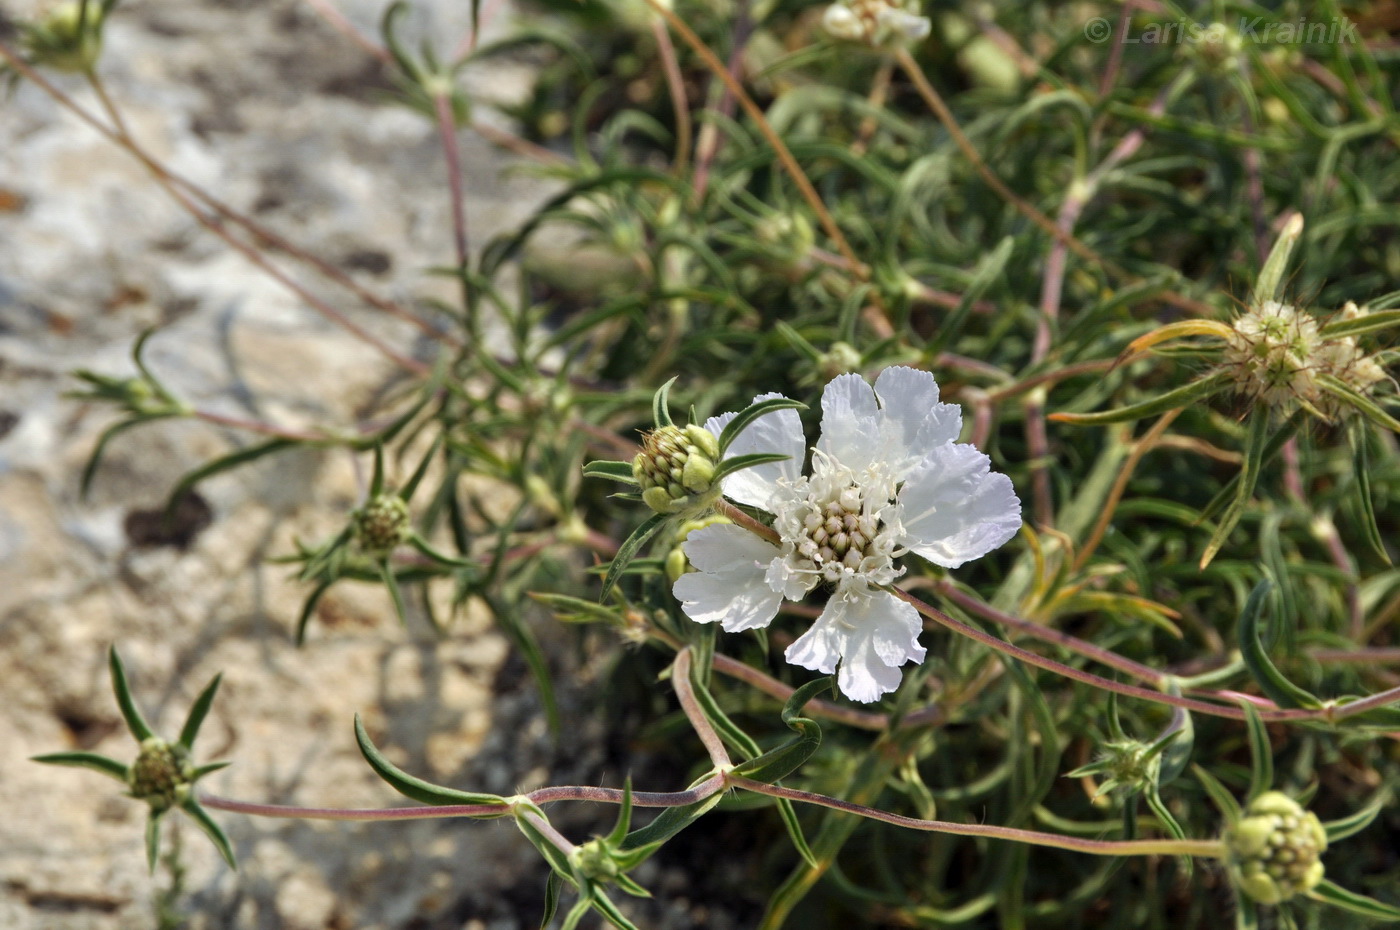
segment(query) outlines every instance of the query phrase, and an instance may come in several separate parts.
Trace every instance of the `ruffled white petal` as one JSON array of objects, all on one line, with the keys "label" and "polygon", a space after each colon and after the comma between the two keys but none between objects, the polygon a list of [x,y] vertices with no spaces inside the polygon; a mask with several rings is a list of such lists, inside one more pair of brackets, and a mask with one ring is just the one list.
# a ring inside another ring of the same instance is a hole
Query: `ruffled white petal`
[{"label": "ruffled white petal", "polygon": [[[794,480],[801,476],[807,446],[797,410],[786,409],[768,413],[749,424],[727,449],[724,458],[757,453],[777,453],[789,456],[786,460],[743,469],[721,480],[724,494],[734,500],[771,511],[771,498],[779,478]],[[736,411],[708,419],[703,426],[718,438],[725,426],[736,416]],[[768,393],[755,396],[753,403],[785,396],[778,393]]]},{"label": "ruffled white petal", "polygon": [[767,626],[776,614],[782,600],[782,594],[773,590],[765,580],[768,564],[780,555],[777,548],[739,527],[728,524],[716,524],[690,532],[683,546],[686,555],[699,571],[683,575],[673,584],[673,593],[681,602],[683,611],[693,620],[704,623],[719,622],[726,631],[735,632]]},{"label": "ruffled white petal", "polygon": [[841,375],[829,382],[823,392],[821,434],[817,447],[851,469],[858,471],[865,469],[880,456],[880,414],[874,391],[861,375],[851,373]]},{"label": "ruffled white petal", "polygon": [[984,555],[1007,542],[1021,529],[1021,505],[1009,478],[989,471],[990,459],[969,444],[948,444],[931,449],[922,463],[907,475],[899,496],[904,546],[936,564],[953,569]]},{"label": "ruffled white petal", "polygon": [[882,590],[860,597],[832,596],[821,615],[809,630],[789,647],[785,654],[789,662],[829,674],[839,666],[838,686],[847,697],[860,702],[871,702],[898,687],[902,679],[901,666],[909,661],[922,662],[927,652],[917,641],[922,623],[913,607]]},{"label": "ruffled white petal", "polygon": [[956,405],[939,403],[939,388],[932,374],[925,371],[900,366],[887,368],[877,377],[874,390],[881,404],[880,453],[885,464],[892,469],[897,480],[901,479],[926,456],[933,447],[956,441],[961,429],[961,409]]}]

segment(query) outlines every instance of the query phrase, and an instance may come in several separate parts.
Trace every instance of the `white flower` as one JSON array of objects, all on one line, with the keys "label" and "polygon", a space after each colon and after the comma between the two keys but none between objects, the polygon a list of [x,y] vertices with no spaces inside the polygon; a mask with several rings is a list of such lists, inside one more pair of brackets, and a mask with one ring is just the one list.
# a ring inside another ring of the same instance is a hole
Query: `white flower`
[{"label": "white flower", "polygon": [[[827,383],[822,400],[822,434],[812,454],[810,475],[801,473],[807,449],[798,415],[791,409],[772,412],[752,422],[727,449],[726,457],[761,452],[786,453],[788,460],[744,469],[722,480],[725,496],[771,513],[782,544],[778,547],[736,525],[712,525],[690,533],[683,550],[698,571],[680,577],[672,588],[687,615],[698,622],[718,622],[729,632],[767,627],[784,599],[798,601],[821,583],[833,587],[824,611],[812,626],[784,654],[790,662],[828,674],[837,671],[839,688],[854,701],[871,702],[900,685],[902,664],[922,661],[926,650],[917,643],[922,624],[914,608],[883,589],[905,573],[895,561],[910,551],[949,569],[981,556],[1009,541],[1021,526],[1020,503],[1007,476],[989,471],[990,459],[971,445],[955,443],[961,427],[960,408],[939,402],[938,387],[931,373],[895,366],[881,372],[873,389],[860,375],[844,374]],[[707,420],[705,428],[718,434],[735,413]]]}]

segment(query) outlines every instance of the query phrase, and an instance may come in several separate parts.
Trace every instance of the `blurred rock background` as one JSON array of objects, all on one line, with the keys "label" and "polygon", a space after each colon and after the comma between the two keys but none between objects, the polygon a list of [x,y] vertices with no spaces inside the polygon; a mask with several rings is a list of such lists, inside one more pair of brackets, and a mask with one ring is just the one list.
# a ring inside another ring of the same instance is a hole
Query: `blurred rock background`
[{"label": "blurred rock background", "polygon": [[[359,500],[363,478],[346,452],[284,454],[205,484],[173,536],[155,531],[151,516],[181,473],[254,438],[197,422],[156,423],[113,440],[86,502],[78,496],[80,470],[112,413],[63,398],[75,367],[126,376],[134,336],[158,325],[147,360],[178,394],[212,411],[291,426],[355,423],[396,374],[380,354],[318,315],[198,226],[129,157],[25,83],[0,104],[0,696],[0,926],[12,930],[156,928],[170,872],[147,876],[141,844],[145,810],[95,773],[36,765],[28,756],[68,748],[134,756],[111,696],[104,652],[115,641],[126,659],[137,698],[157,728],[171,733],[202,686],[220,670],[225,683],[201,737],[201,757],[236,761],[201,784],[212,793],[289,805],[387,806],[402,801],[371,773],[354,746],[350,716],[358,710],[384,748],[413,771],[445,783],[508,794],[558,776],[558,766],[599,774],[597,726],[576,720],[556,748],[547,735],[532,682],[488,619],[466,615],[444,643],[425,629],[401,629],[380,592],[341,583],[323,601],[306,648],[294,649],[291,633],[305,589],[267,559],[334,532]],[[451,261],[445,169],[430,125],[382,98],[389,88],[375,60],[332,29],[303,0],[126,0],[110,21],[102,72],[136,135],[172,168],[296,242],[402,301],[448,292],[423,269]],[[203,836],[181,817],[166,817],[165,850],[178,846],[185,887],[172,904],[192,928],[512,928],[537,925],[544,883],[537,857],[509,823],[432,822],[376,825],[259,820],[217,813],[240,857],[239,873],[227,871]],[[549,191],[540,181],[509,172],[513,158],[463,130],[463,165],[474,246],[519,222]],[[524,92],[529,69],[499,58],[464,78],[478,104]],[[421,0],[409,24],[425,36],[463,36],[470,5],[459,0]],[[419,333],[322,288],[352,317],[404,351],[424,354]],[[381,0],[335,0],[349,19],[373,35]],[[3,0],[9,20],[44,11],[46,3]],[[85,108],[98,109],[80,79],[55,77]],[[491,31],[507,29],[513,13],[498,10]]]}]

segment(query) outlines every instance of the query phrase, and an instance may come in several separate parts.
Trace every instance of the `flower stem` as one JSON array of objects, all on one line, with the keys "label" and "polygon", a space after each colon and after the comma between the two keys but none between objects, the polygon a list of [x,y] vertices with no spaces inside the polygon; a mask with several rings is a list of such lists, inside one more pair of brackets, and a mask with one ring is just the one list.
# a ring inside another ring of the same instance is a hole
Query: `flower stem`
[{"label": "flower stem", "polygon": [[1227,852],[1220,840],[1183,840],[1161,839],[1119,841],[1095,840],[986,824],[968,824],[913,818],[880,810],[815,793],[755,781],[731,773],[725,777],[729,784],[757,793],[825,807],[909,829],[963,836],[978,836],[1005,840],[1036,846],[1061,849],[1099,856],[1184,855],[1208,858],[1222,858]]}]

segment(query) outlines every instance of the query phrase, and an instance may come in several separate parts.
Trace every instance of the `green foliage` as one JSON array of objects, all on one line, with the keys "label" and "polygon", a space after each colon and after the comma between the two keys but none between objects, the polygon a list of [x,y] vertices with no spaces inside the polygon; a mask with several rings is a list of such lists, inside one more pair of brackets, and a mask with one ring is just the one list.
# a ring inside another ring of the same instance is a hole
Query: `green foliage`
[{"label": "green foliage", "polygon": [[[441,138],[460,217],[455,131],[472,125],[463,65],[528,43],[541,63],[535,86],[514,112],[529,139],[511,139],[560,190],[517,228],[470,251],[465,226],[446,268],[461,297],[437,306],[431,371],[410,363],[369,426],[349,434],[243,423],[255,438],[185,476],[172,498],[210,477],[295,447],[346,450],[373,462],[367,493],[336,534],[284,556],[307,590],[294,635],[302,643],[325,592],[344,581],[384,587],[402,623],[453,635],[433,604],[484,605],[530,668],[554,731],[567,724],[554,694],[561,665],[538,644],[541,625],[564,622],[590,650],[625,640],[597,702],[627,707],[614,723],[663,735],[649,769],[675,776],[654,794],[577,786],[507,798],[430,784],[392,764],[355,722],[366,763],[395,790],[422,805],[465,805],[462,816],[512,818],[548,869],[545,922],[577,927],[590,912],[620,928],[646,924],[642,888],[626,874],[704,818],[740,818],[753,888],[716,888],[695,876],[699,895],[765,914],[759,926],[1248,926],[1398,918],[1394,857],[1379,854],[1400,774],[1392,674],[1400,584],[1389,534],[1400,500],[1394,356],[1400,262],[1398,62],[1380,28],[1382,6],[1362,5],[1354,38],[1321,43],[1278,38],[1307,6],[971,4],[928,8],[932,37],[906,46],[860,39],[863,4],[843,5],[841,44],[824,34],[810,5],[563,1],[508,41],[448,60],[432,42],[413,47],[408,4],[388,6],[381,39],[403,102],[424,114]],[[721,500],[724,479],[786,459],[770,452],[721,457],[760,417],[792,409],[813,435],[822,384],[848,371],[870,376],[894,364],[926,368],[966,417],[961,439],[983,449],[1025,502],[1023,534],[993,555],[949,571],[908,555],[897,588],[927,598],[926,660],[877,706],[856,707],[780,656],[811,624],[825,587],[754,636],[721,634],[688,620],[670,589],[691,568],[683,538],[711,513],[770,538],[766,514]],[[1256,876],[1279,861],[1222,845],[1223,832],[1278,812],[1252,809],[1282,790],[1326,816],[1326,878],[1286,886]],[[81,371],[78,397],[116,413],[82,478],[86,492],[109,440],[154,419],[214,417],[172,395],[144,365],[142,335],[127,379]],[[607,835],[575,844],[545,817],[544,800],[616,802],[622,812]],[[138,711],[114,650],[111,670],[119,708],[137,742],[159,740]],[[87,752],[39,757],[130,782],[131,767]],[[1222,909],[1218,869],[1192,869],[1191,857],[1223,859],[1242,895]],[[695,660],[685,678],[656,687],[654,652]],[[177,802],[233,861],[220,831],[188,790]],[[176,746],[188,753],[218,680],[196,701]],[[713,437],[700,424],[727,410],[737,414]],[[562,255],[545,247],[546,234],[574,236]],[[630,824],[641,806],[665,808],[644,826]],[[918,40],[924,25],[904,17],[899,34]],[[1313,16],[1351,22],[1330,3]]]}]

